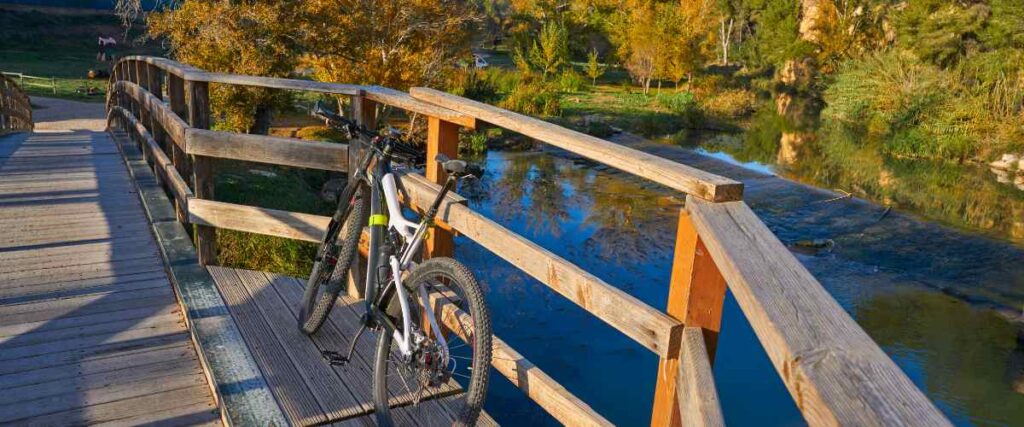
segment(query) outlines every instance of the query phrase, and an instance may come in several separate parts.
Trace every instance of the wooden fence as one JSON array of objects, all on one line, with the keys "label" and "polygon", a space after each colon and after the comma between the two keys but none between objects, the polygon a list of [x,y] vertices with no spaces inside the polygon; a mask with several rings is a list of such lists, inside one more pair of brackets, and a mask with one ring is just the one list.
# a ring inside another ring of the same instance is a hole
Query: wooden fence
[{"label": "wooden fence", "polygon": [[51,89],[53,94],[57,95],[57,85],[55,77],[45,77],[33,76],[22,73],[14,72],[8,72],[4,71],[2,74],[13,79],[17,79],[19,84],[23,88],[30,86],[49,88]]},{"label": "wooden fence", "polygon": [[0,74],[0,135],[13,132],[27,131],[31,131],[33,127],[32,110],[29,98],[14,80],[4,75]]},{"label": "wooden fence", "polygon": [[[812,425],[950,424],[943,415],[850,317],[743,202],[741,183],[499,108],[427,88],[414,88],[408,93],[385,88],[206,72],[162,57],[126,57],[116,64],[108,93],[109,121],[132,134],[175,202],[179,221],[195,225],[195,242],[201,264],[216,262],[215,227],[314,242],[319,241],[329,217],[214,201],[212,158],[221,158],[344,172],[355,157],[347,145],[210,130],[209,84],[236,85],[350,96],[355,120],[375,128],[377,105],[387,105],[428,118],[427,159],[439,152],[456,158],[459,128],[474,128],[479,121],[511,130],[687,194],[685,208],[681,209],[666,311],[656,309],[469,208],[461,197],[453,194],[441,207],[437,229],[430,233],[426,253],[431,256],[453,254],[453,232],[470,238],[661,357],[653,400],[652,425],[722,425],[723,420],[711,372],[726,289],[731,290],[805,419]],[[495,336],[493,367],[558,420],[569,425],[610,425],[609,421]],[[404,203],[416,210],[429,204],[445,176],[429,161],[425,176],[406,172],[402,179],[407,192]],[[446,306],[443,317],[447,323],[464,314]],[[350,284],[350,293],[358,296],[360,289]]]}]

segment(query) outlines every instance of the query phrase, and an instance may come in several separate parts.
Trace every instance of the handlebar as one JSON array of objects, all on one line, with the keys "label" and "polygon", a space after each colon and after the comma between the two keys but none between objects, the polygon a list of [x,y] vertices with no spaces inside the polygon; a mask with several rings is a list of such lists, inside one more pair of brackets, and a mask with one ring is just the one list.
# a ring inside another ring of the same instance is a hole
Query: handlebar
[{"label": "handlebar", "polygon": [[[319,100],[311,111],[313,115],[324,120],[328,126],[344,131],[350,139],[354,136],[362,136],[371,139],[371,149],[383,154],[382,148],[386,145],[391,145],[391,156],[396,160],[415,165],[422,165],[423,153],[415,147],[403,141],[393,132],[391,136],[383,136],[353,121],[326,109]],[[478,165],[468,163],[462,160],[453,160],[442,154],[438,154],[434,160],[439,163],[448,174],[457,178],[471,176],[478,179],[482,177],[484,170]]]}]

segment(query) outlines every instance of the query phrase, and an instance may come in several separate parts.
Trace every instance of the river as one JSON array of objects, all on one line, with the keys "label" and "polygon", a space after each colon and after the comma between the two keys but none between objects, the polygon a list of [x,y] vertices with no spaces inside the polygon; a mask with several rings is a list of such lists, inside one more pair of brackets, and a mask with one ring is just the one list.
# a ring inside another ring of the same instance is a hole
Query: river
[{"label": "river", "polygon": [[[745,182],[745,200],[782,241],[791,245],[799,260],[953,422],[959,425],[1024,425],[1024,338],[1019,335],[1024,294],[1024,193],[994,181],[984,170],[928,166],[874,158],[862,152],[841,147],[823,148],[804,143],[796,147],[753,147],[750,139],[719,135],[702,136],[689,148],[622,135],[610,139],[637,149]],[[482,181],[467,183],[460,191],[472,208],[655,307],[665,308],[677,217],[684,199],[681,194],[559,150],[542,147],[526,151],[491,151],[478,159],[488,170]],[[457,237],[455,254],[477,274],[486,290],[496,334],[612,422],[621,425],[648,425],[658,360],[649,351],[471,241]],[[726,299],[714,372],[726,420],[731,425],[800,425],[804,422],[731,294]],[[503,425],[554,425],[558,424],[499,374],[494,375],[486,409]],[[841,150],[832,162],[819,153]],[[797,242],[829,243],[808,249]]]}]

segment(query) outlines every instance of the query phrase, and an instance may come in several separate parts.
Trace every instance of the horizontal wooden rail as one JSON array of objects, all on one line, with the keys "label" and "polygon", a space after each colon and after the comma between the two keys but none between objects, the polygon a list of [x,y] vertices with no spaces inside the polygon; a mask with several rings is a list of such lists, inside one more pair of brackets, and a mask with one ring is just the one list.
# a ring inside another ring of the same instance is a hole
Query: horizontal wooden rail
[{"label": "horizontal wooden rail", "polygon": [[315,169],[341,171],[347,170],[348,160],[348,144],[313,141],[305,141],[296,139],[189,128],[186,132],[186,153],[196,155]]},{"label": "horizontal wooden rail", "polygon": [[688,327],[684,329],[681,348],[679,356],[679,375],[677,376],[678,404],[683,424],[687,426],[717,427],[725,425],[724,419],[718,397],[704,336],[700,327]]},{"label": "horizontal wooden rail", "polygon": [[744,202],[713,204],[694,198],[687,198],[686,207],[699,234],[767,353],[807,421],[813,425],[950,425],[948,421],[939,411],[759,219]]},{"label": "horizontal wooden rail", "polygon": [[264,208],[200,199],[192,199],[189,205],[189,221],[194,224],[286,238],[312,242],[320,242],[331,217]]},{"label": "horizontal wooden rail", "polygon": [[144,151],[151,159],[161,177],[171,190],[178,204],[183,210],[187,210],[188,203],[194,196],[187,183],[175,168],[172,161],[167,156],[142,123],[137,120],[127,109],[119,106],[112,106],[108,115],[108,123],[114,114],[118,114],[120,118],[128,122],[128,128],[134,131],[136,135],[144,141],[148,149]]},{"label": "horizontal wooden rail", "polygon": [[704,199],[717,202],[738,200],[742,198],[743,186],[740,182],[594,137],[537,119],[433,89],[416,87],[409,91],[413,97],[445,107],[555,146],[618,169]]},{"label": "horizontal wooden rail", "polygon": [[475,119],[471,116],[416,99],[404,92],[378,86],[371,86],[331,83],[295,79],[262,77],[203,71],[185,64],[163,58],[144,56],[127,56],[121,61],[137,61],[151,64],[188,81],[214,83],[320,93],[351,96],[364,96],[368,99],[413,113],[434,117],[469,128],[475,127]]},{"label": "horizontal wooden rail", "polygon": [[129,96],[136,102],[156,120],[164,131],[169,135],[174,143],[183,150],[186,150],[186,130],[190,127],[183,119],[173,112],[169,106],[144,88],[135,83],[123,80],[119,80],[114,83],[112,87],[113,92],[112,97],[118,94],[124,94]]},{"label": "horizontal wooden rail", "polygon": [[[492,366],[560,422],[566,425],[581,426],[612,426],[613,424],[606,419],[509,346],[502,339],[492,335]],[[475,333],[474,324],[470,315],[436,293],[431,293],[431,308],[435,310],[443,327],[468,342],[470,337]]]}]

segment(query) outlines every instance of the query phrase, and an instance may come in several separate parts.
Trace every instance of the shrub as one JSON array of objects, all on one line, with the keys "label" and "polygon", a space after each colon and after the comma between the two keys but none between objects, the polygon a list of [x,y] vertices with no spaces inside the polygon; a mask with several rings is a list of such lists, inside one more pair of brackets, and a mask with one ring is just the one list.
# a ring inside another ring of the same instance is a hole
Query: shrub
[{"label": "shrub", "polygon": [[455,72],[449,82],[449,93],[484,102],[491,101],[497,97],[497,90],[490,79],[481,71],[474,69],[462,69]]},{"label": "shrub", "polygon": [[487,133],[483,132],[474,132],[470,133],[461,134],[460,143],[460,150],[469,152],[475,154],[485,153],[487,149],[488,137]]},{"label": "shrub", "polygon": [[587,84],[583,77],[576,72],[572,68],[568,68],[560,74],[558,85],[559,84],[560,91],[570,93],[582,91]]},{"label": "shrub", "polygon": [[537,80],[539,81],[523,82],[514,88],[503,101],[499,102],[500,107],[530,115],[551,116],[557,116],[561,114],[561,107],[560,98],[557,87],[549,83]]},{"label": "shrub", "polygon": [[679,118],[680,124],[685,127],[691,127],[699,123],[702,118],[702,112],[692,93],[688,92],[668,92],[655,95],[655,100],[658,106],[669,111],[674,115]]},{"label": "shrub", "polygon": [[715,116],[725,118],[737,118],[746,116],[754,111],[756,104],[756,96],[753,92],[743,89],[725,89],[708,97],[702,102],[704,111]]},{"label": "shrub", "polygon": [[949,73],[904,54],[891,52],[844,64],[823,95],[827,106],[822,113],[824,119],[835,121],[883,141],[883,151],[900,156],[961,160],[978,152],[980,140],[991,128],[993,121],[981,98],[970,96],[964,86]]}]

